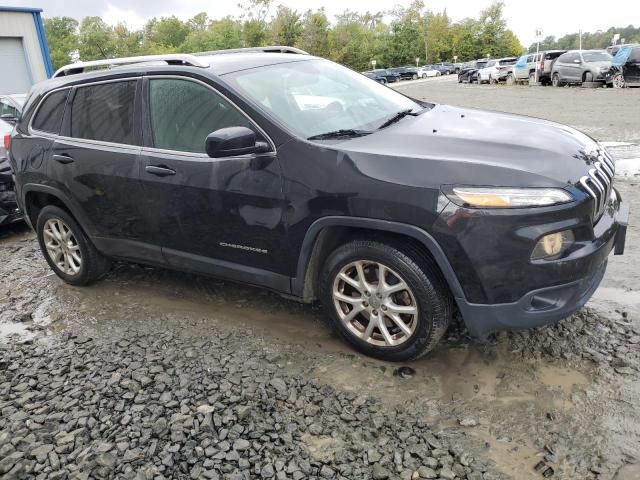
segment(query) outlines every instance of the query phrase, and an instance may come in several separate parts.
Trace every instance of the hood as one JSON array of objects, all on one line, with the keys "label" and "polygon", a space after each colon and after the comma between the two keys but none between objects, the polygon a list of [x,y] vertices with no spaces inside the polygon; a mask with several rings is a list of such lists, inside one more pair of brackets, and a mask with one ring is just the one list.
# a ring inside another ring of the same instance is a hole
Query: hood
[{"label": "hood", "polygon": [[401,183],[434,187],[444,184],[467,184],[501,186],[559,187],[577,183],[587,172],[593,160],[592,154],[599,146],[592,138],[570,127],[544,120],[511,114],[441,105],[437,105],[416,117],[409,116],[386,128],[366,136],[338,142],[333,147],[350,157],[359,168],[375,178],[384,175],[385,179]]}]

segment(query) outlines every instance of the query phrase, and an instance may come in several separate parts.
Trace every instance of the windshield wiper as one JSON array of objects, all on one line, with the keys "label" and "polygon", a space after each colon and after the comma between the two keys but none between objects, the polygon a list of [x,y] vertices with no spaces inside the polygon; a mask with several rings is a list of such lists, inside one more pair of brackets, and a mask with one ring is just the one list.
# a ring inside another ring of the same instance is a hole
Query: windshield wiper
[{"label": "windshield wiper", "polygon": [[393,116],[387,120],[381,125],[378,128],[378,130],[385,128],[407,116],[418,116],[421,112],[413,112],[413,108],[404,110],[397,113]]},{"label": "windshield wiper", "polygon": [[332,131],[312,136],[307,138],[309,140],[323,140],[344,137],[355,137],[367,135],[371,133],[370,131],[353,129],[341,129]]}]

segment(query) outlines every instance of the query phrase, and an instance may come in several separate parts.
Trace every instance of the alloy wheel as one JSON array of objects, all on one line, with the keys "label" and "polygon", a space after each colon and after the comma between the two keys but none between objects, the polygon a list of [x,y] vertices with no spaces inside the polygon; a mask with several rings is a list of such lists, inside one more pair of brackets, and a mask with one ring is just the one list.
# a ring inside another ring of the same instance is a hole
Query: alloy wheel
[{"label": "alloy wheel", "polygon": [[613,77],[612,82],[614,88],[623,88],[625,87],[625,83],[624,76],[620,73],[618,73]]},{"label": "alloy wheel", "polygon": [[72,231],[61,219],[55,218],[51,218],[46,221],[43,231],[45,247],[48,255],[57,268],[66,275],[73,276],[78,274],[82,266],[82,256],[80,247]]},{"label": "alloy wheel", "polygon": [[418,323],[418,307],[414,294],[405,280],[396,272],[380,262],[357,260],[349,263],[342,268],[334,279],[332,292],[334,305],[341,320],[352,335],[372,345],[389,347],[401,345],[413,335]]}]

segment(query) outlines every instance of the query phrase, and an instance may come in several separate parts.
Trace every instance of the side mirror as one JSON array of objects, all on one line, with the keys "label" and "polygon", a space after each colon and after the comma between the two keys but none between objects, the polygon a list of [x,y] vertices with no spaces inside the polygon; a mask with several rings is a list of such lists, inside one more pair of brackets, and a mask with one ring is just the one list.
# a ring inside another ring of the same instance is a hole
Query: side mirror
[{"label": "side mirror", "polygon": [[205,150],[209,157],[216,158],[244,155],[254,153],[263,153],[269,150],[268,143],[256,141],[256,133],[247,127],[238,126],[236,127],[228,127],[217,130],[208,135],[206,139]]},{"label": "side mirror", "polygon": [[13,125],[15,125],[16,124],[18,119],[13,115],[11,114],[2,114],[1,116],[0,114],[0,119],[4,121]]}]

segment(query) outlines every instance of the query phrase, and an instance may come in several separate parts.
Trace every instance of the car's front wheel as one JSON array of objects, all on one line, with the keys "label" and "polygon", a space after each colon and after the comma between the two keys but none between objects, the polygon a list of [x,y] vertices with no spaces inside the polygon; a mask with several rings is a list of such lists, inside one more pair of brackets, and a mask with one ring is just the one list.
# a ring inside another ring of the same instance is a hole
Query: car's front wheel
[{"label": "car's front wheel", "polygon": [[47,262],[54,272],[67,283],[78,286],[89,284],[99,279],[109,270],[110,264],[109,260],[101,254],[90,241],[74,218],[66,211],[56,206],[50,205],[40,211],[37,221],[36,228],[39,244]]},{"label": "car's front wheel", "polygon": [[413,80],[417,80],[418,79],[418,75],[417,74],[413,74],[412,77]]},{"label": "car's front wheel", "polygon": [[338,333],[358,350],[367,355],[384,360],[395,361],[406,361],[420,357],[434,348],[448,327],[452,310],[451,298],[440,272],[430,259],[411,245],[398,247],[374,241],[358,240],[341,246],[331,254],[326,263],[320,279],[321,296],[325,307],[330,313],[333,324]]},{"label": "car's front wheel", "polygon": [[617,73],[613,76],[612,80],[611,85],[612,83],[613,88],[625,88],[626,85],[624,77],[622,73]]},{"label": "car's front wheel", "polygon": [[559,76],[556,72],[552,77],[552,86],[555,87],[560,87],[561,85],[561,81]]}]

